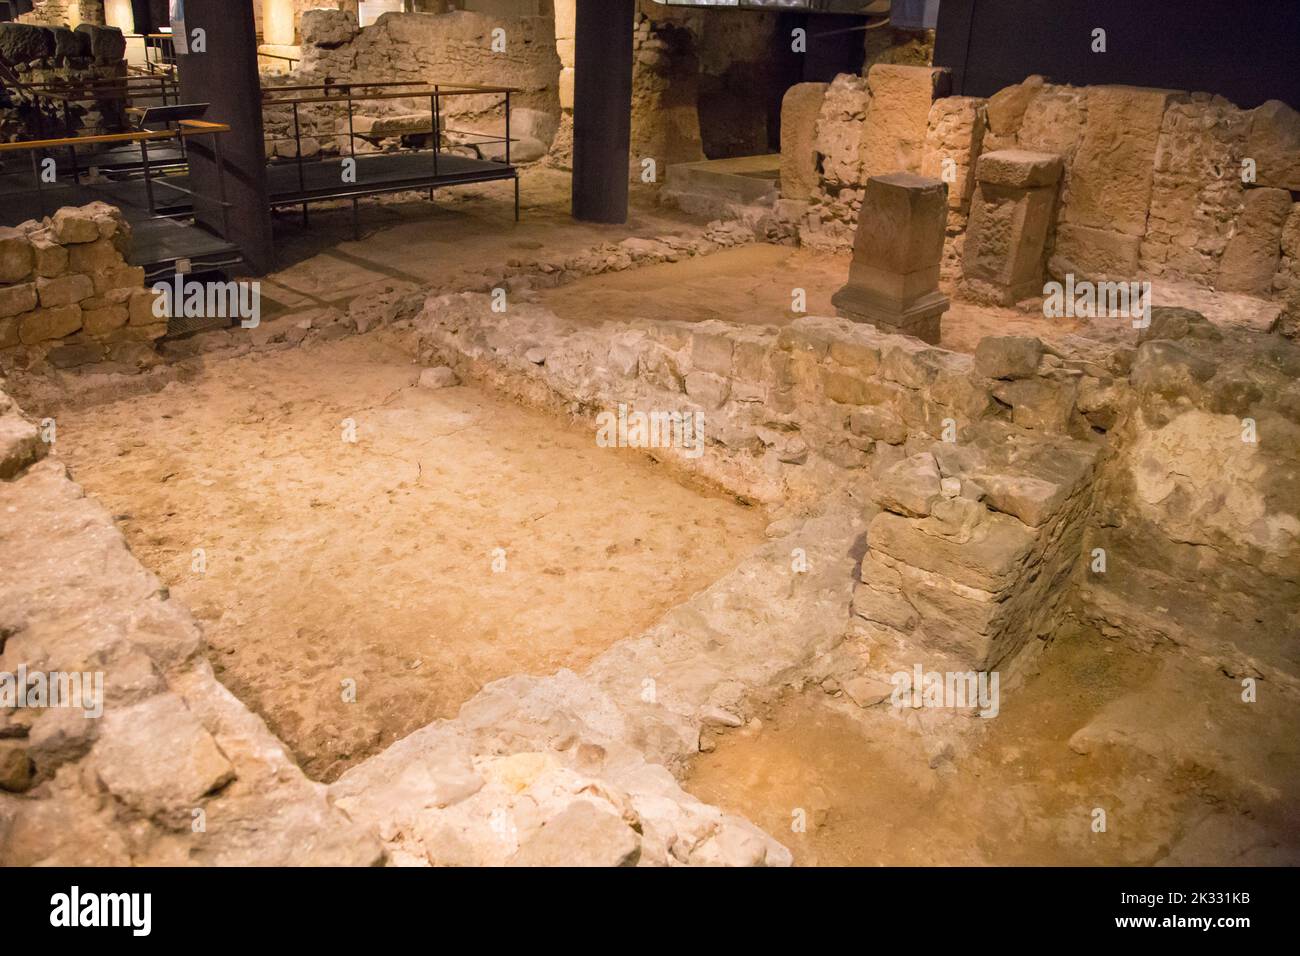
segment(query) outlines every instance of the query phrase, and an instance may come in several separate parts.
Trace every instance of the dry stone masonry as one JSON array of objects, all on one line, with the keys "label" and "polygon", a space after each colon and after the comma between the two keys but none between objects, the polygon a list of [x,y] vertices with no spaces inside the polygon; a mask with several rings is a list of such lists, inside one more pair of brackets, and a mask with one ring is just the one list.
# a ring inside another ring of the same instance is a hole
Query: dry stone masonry
[{"label": "dry stone masonry", "polygon": [[117,208],[97,201],[83,207],[64,207],[42,221],[29,221],[16,228],[0,228],[0,363],[30,366],[43,360],[62,368],[98,362],[108,357],[127,364],[146,359],[147,345],[167,332],[167,318],[154,315],[154,294],[144,287],[144,269],[127,265],[131,239],[130,228]]}]

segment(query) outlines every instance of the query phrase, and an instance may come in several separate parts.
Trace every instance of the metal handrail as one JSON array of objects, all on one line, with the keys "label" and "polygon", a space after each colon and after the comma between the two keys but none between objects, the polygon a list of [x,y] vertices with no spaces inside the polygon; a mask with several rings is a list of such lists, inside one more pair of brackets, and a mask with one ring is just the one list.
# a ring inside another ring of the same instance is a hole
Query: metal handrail
[{"label": "metal handrail", "polygon": [[[74,159],[74,182],[80,182],[80,172],[76,165],[76,148],[88,145],[139,143],[141,151],[141,165],[149,215],[155,219],[188,218],[192,213],[158,213],[154,193],[155,185],[175,190],[203,200],[215,203],[221,212],[223,237],[229,234],[229,211],[234,205],[228,202],[221,146],[221,135],[232,130],[227,124],[201,120],[179,120],[175,129],[155,130],[140,129],[119,133],[0,143],[0,154],[26,152],[31,154],[34,177],[42,216],[47,215],[39,153],[67,148]],[[181,142],[197,136],[211,136],[215,162],[218,172],[217,186],[218,196],[213,199],[181,186],[152,176],[148,149],[150,143],[175,139]]]}]

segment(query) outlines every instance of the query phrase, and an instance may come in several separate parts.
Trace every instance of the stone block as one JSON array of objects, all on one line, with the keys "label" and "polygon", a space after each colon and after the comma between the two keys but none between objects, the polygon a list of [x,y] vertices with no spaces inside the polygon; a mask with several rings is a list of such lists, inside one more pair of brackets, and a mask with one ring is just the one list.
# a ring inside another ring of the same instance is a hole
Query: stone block
[{"label": "stone block", "polygon": [[963,277],[972,289],[979,289],[976,297],[1007,305],[1042,293],[1044,252],[1052,223],[1059,177],[1063,168],[1059,156],[1020,150],[1008,150],[986,154],[980,158],[976,174],[979,181],[971,206],[971,213],[963,253]]},{"label": "stone block", "polygon": [[825,83],[800,83],[790,88],[783,97],[781,115],[781,193],[784,199],[807,200],[819,190],[821,175],[815,146],[818,117],[829,86]]},{"label": "stone block", "polygon": [[866,116],[871,96],[865,78],[855,75],[841,74],[831,83],[824,96],[817,122],[815,137],[815,149],[821,157],[822,176],[829,184],[855,186],[863,182],[862,163],[862,149]]},{"label": "stone block", "polygon": [[21,314],[36,308],[39,300],[35,283],[30,282],[20,284],[0,287],[0,318],[5,318]]},{"label": "stone block", "polygon": [[1061,224],[1057,228],[1055,249],[1049,263],[1049,271],[1053,276],[1063,279],[1068,274],[1073,274],[1076,279],[1099,280],[1133,281],[1139,272],[1141,238],[1112,231],[1081,226]]},{"label": "stone block", "polygon": [[47,308],[42,308],[23,314],[19,321],[19,331],[20,339],[23,344],[32,344],[43,341],[61,338],[77,331],[82,326],[81,309],[77,304]]},{"label": "stone block", "polygon": [[35,261],[33,246],[27,235],[17,229],[6,227],[0,227],[0,283],[10,283],[19,282],[29,277],[32,273]]},{"label": "stone block", "polygon": [[1270,292],[1281,258],[1283,229],[1292,210],[1291,194],[1287,189],[1267,188],[1247,189],[1243,209],[1237,218],[1235,232],[1225,248],[1219,267],[1216,283],[1217,290],[1265,295]]},{"label": "stone block", "polygon": [[52,219],[52,226],[54,237],[59,243],[72,244],[93,242],[101,238],[99,228],[94,220],[93,215],[82,209],[74,207],[63,207],[56,211]]},{"label": "stone block", "polygon": [[982,377],[997,379],[1026,379],[1035,376],[1044,350],[1042,342],[1037,337],[1019,336],[990,336],[984,338],[978,343],[975,354],[975,372]]},{"label": "stone block", "polygon": [[1019,84],[1002,89],[989,98],[987,106],[987,121],[989,131],[997,136],[1013,137],[1018,131],[1030,102],[1044,86],[1044,79],[1039,76],[1032,76]]},{"label": "stone block", "polygon": [[1254,160],[1256,169],[1256,185],[1300,191],[1300,113],[1281,101],[1271,99],[1250,112],[1250,126],[1245,155]]},{"label": "stone block", "polygon": [[1054,154],[1015,149],[987,152],[979,157],[975,178],[980,182],[1024,189],[1045,186],[1055,186],[1060,179],[1063,168],[1061,157]]},{"label": "stone block", "polygon": [[1087,121],[1070,169],[1070,187],[1062,221],[1137,237],[1145,234],[1151,198],[1155,160],[1165,108],[1180,95],[1172,91],[1124,86],[1097,86],[1087,88]]},{"label": "stone block", "polygon": [[95,284],[90,276],[82,274],[70,274],[52,279],[38,278],[36,283],[41,306],[45,308],[52,308],[74,304],[95,294]]},{"label": "stone block", "polygon": [[863,174],[868,177],[903,171],[920,173],[930,111],[935,98],[946,95],[949,81],[948,72],[941,68],[892,64],[876,64],[868,71],[867,84],[871,95],[861,147]]},{"label": "stone block", "polygon": [[108,304],[98,308],[90,309],[83,309],[82,316],[83,326],[88,333],[98,338],[102,338],[114,331],[127,325],[129,317],[128,307],[124,304]]},{"label": "stone block", "polygon": [[67,271],[70,257],[67,247],[55,241],[44,230],[30,237],[35,257],[35,272],[38,276],[53,278]]},{"label": "stone block", "polygon": [[948,184],[948,202],[951,209],[964,211],[968,208],[975,181],[973,166],[982,149],[985,130],[985,99],[953,96],[936,100],[931,107],[920,171],[921,175],[942,180]]}]

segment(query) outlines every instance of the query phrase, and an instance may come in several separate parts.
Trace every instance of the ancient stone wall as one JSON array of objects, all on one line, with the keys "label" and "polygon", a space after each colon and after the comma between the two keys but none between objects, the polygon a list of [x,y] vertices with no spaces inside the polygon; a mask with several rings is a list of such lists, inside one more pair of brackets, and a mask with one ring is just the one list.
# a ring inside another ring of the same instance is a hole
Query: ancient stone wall
[{"label": "ancient stone wall", "polygon": [[[985,100],[966,97],[936,98],[925,117],[920,149],[915,148],[925,88],[916,72],[910,99],[904,77],[880,74],[877,66],[865,77],[840,75],[821,100],[814,139],[816,178],[778,206],[778,214],[796,227],[803,244],[843,249],[851,245],[863,184],[882,164],[943,178],[950,183],[949,247],[945,272],[959,279],[975,163],[983,152],[1016,149],[1060,156],[1063,172],[1045,262],[1049,274],[1062,281],[1067,274],[1086,280],[1157,281],[1277,299],[1288,329],[1300,320],[1300,284],[1296,280],[1295,257],[1287,252],[1300,181],[1300,114],[1276,100],[1247,111],[1213,95],[1120,86],[1069,87],[1032,77]],[[888,100],[874,95],[873,84],[891,91]],[[873,116],[877,101],[890,107]]]},{"label": "ancient stone wall", "polygon": [[78,99],[68,104],[21,89],[5,90],[0,97],[0,139],[7,141],[76,135],[82,129],[95,133],[120,131],[125,126],[124,101],[110,96],[85,98],[85,85],[118,79],[126,74],[125,40],[120,30],[84,24],[73,30],[63,26],[46,27],[14,23],[0,23],[0,58],[11,67],[23,84],[46,87],[54,94],[65,92]]},{"label": "ancient stone wall", "polygon": [[105,0],[35,0],[32,12],[20,15],[18,22],[54,27],[63,25],[72,26],[82,23],[97,24],[101,25],[105,23]]},{"label": "ancient stone wall", "polygon": [[1113,452],[1098,483],[1097,516],[1088,534],[1089,570],[1080,578],[1084,608],[1107,631],[1145,642],[1170,641],[1218,659],[1228,673],[1296,684],[1300,674],[1300,526],[1300,351],[1283,337],[1223,332],[1193,311],[1157,309],[1134,357],[1125,410],[1113,433]]},{"label": "ancient stone wall", "polygon": [[65,207],[41,221],[29,221],[16,228],[0,228],[0,351],[7,366],[15,362],[26,367],[44,360],[59,368],[99,362],[108,356],[123,362],[166,332],[167,320],[153,315],[153,294],[144,288],[144,269],[126,264],[131,238],[130,228],[116,208],[97,201],[81,208]]},{"label": "ancient stone wall", "polygon": [[[512,135],[537,141],[516,156],[521,161],[540,158],[549,148],[559,118],[559,65],[552,17],[502,17],[459,11],[442,14],[386,14],[372,26],[358,28],[355,16],[345,11],[308,10],[301,19],[303,60],[293,72],[263,77],[265,87],[338,81],[411,82],[515,87]],[[362,102],[355,110],[361,121],[355,146],[358,151],[374,150],[389,135],[428,135],[433,130],[432,107],[428,97]],[[305,154],[349,152],[347,110],[330,103],[300,107],[298,118]],[[504,97],[495,93],[443,98],[443,120],[453,128],[500,136],[504,133]],[[279,107],[263,111],[269,155],[294,156],[292,110]],[[360,132],[373,130],[375,122],[390,123],[391,134],[383,130],[366,138]],[[504,44],[504,50],[494,51],[493,44]]]}]

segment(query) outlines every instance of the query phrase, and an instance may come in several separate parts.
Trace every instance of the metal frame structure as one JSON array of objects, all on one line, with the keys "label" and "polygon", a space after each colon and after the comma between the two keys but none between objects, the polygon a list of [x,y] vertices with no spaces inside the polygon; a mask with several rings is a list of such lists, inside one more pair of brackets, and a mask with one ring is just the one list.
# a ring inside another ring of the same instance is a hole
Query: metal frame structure
[{"label": "metal frame structure", "polygon": [[[272,163],[272,167],[293,164],[297,170],[297,190],[270,195],[271,208],[301,206],[304,224],[309,221],[308,206],[313,202],[351,200],[354,235],[359,235],[358,200],[366,196],[427,189],[431,200],[438,187],[514,179],[514,220],[520,219],[520,193],[519,170],[511,163],[511,120],[512,96],[520,91],[512,87],[463,84],[390,81],[378,82],[328,81],[324,83],[268,87],[263,90],[263,109],[291,107],[293,118],[293,136],[267,142],[293,142],[295,157],[283,163]],[[432,154],[429,166],[413,175],[400,175],[396,180],[346,183],[340,175],[337,187],[311,187],[308,182],[307,170],[310,165],[329,162],[321,159],[305,160],[302,153],[301,106],[334,104],[346,109],[349,152],[345,158],[355,161],[359,172],[362,162],[378,166],[387,157]],[[426,99],[430,102],[432,148],[417,147],[357,156],[355,118],[358,103]],[[443,100],[453,96],[502,95],[505,118],[505,135],[500,137],[446,128],[443,124]],[[466,169],[462,158],[450,163],[442,145],[447,134],[471,138],[453,145],[473,147],[480,157],[472,168]],[[481,146],[504,143],[504,162],[482,159]]]}]

